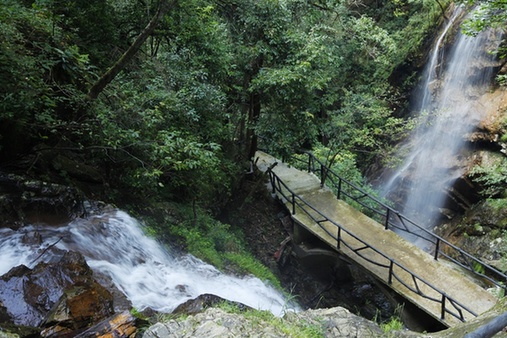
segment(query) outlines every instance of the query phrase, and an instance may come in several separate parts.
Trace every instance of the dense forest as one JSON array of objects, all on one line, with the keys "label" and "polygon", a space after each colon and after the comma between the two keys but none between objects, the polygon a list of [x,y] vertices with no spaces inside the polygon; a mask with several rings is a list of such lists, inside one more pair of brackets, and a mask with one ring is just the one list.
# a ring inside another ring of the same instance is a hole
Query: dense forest
[{"label": "dense forest", "polygon": [[446,1],[300,1],[219,1],[34,1],[3,0],[1,9],[1,89],[0,126],[2,167],[66,182],[76,178],[108,188],[102,194],[113,200],[125,195],[194,201],[205,207],[220,206],[228,196],[258,147],[283,156],[304,148],[325,154],[339,153],[340,170],[358,181],[373,161],[387,158],[393,146],[412,126],[404,117],[408,93],[417,80],[416,73],[424,58],[422,51],[440,22],[444,21]]},{"label": "dense forest", "polygon": [[[255,152],[262,149],[281,159],[309,150],[338,174],[375,195],[371,183],[384,168],[399,165],[397,147],[416,126],[418,117],[411,114],[410,96],[417,84],[435,38],[454,6],[480,7],[460,28],[471,36],[490,26],[505,28],[507,4],[504,0],[363,0],[105,0],[74,1],[54,0],[0,0],[0,182],[9,175],[75,188],[83,199],[107,202],[141,217],[151,235],[169,241],[222,270],[253,274],[281,289],[280,280],[253,256],[244,233],[225,222],[223,210],[242,206],[256,197],[240,188],[251,176]],[[502,197],[500,209],[505,210],[507,179],[504,164],[476,169],[477,181],[487,188],[481,197]],[[507,148],[507,119],[503,118],[495,131]],[[496,85],[507,86],[507,75],[498,73]],[[505,39],[499,50],[499,58],[506,57]],[[266,182],[257,176],[252,191]],[[273,247],[279,245],[279,238],[270,238]],[[471,227],[478,228],[476,220],[470,216]],[[253,217],[247,211],[239,217]]]}]

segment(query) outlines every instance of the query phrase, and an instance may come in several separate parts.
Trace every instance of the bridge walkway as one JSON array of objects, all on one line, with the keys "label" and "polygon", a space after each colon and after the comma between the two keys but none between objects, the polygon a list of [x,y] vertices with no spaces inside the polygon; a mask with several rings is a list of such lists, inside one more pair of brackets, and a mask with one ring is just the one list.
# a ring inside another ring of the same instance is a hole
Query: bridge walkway
[{"label": "bridge walkway", "polygon": [[[339,253],[348,257],[366,269],[399,294],[450,328],[463,321],[467,321],[492,308],[497,303],[497,298],[489,292],[477,284],[468,273],[444,260],[435,260],[433,256],[403,238],[336,197],[335,193],[325,186],[321,188],[321,182],[316,175],[298,170],[285,164],[266,153],[256,152],[256,165],[262,172],[271,171],[279,182],[271,181],[279,187],[276,192],[278,196],[292,212],[293,221],[302,226]],[[277,165],[270,169],[276,161]]]}]

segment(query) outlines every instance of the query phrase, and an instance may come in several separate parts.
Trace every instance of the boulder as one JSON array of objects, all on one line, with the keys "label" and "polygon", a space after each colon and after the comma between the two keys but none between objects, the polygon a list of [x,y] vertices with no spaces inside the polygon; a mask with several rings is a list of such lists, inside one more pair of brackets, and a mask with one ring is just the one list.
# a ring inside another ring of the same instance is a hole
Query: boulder
[{"label": "boulder", "polygon": [[42,331],[41,336],[46,337],[62,336],[63,333],[73,336],[84,328],[88,327],[90,323],[94,323],[99,322],[108,317],[113,313],[113,297],[106,289],[96,282],[93,281],[86,285],[76,286],[72,286],[66,289],[45,320],[44,326],[49,328]]},{"label": "boulder", "polygon": [[74,252],[67,252],[56,263],[39,263],[32,269],[22,265],[14,268],[0,278],[0,312],[2,319],[15,325],[48,328],[46,337],[62,336],[64,332],[74,336],[76,331],[82,331],[93,323],[103,320],[113,314],[113,298],[110,292],[94,280],[92,271],[81,254]]},{"label": "boulder", "polygon": [[172,313],[175,314],[196,314],[204,311],[208,308],[215,306],[221,303],[228,303],[236,306],[239,310],[243,311],[251,308],[241,303],[227,300],[215,295],[209,294],[202,294],[195,298],[196,299],[191,299],[179,305]]},{"label": "boulder", "polygon": [[194,338],[235,337],[300,337],[311,336],[334,337],[383,337],[383,332],[378,325],[354,314],[343,308],[337,308],[310,310],[298,313],[288,313],[281,319],[268,314],[264,311],[254,312],[250,315],[246,316],[236,313],[228,313],[218,308],[208,308],[205,312],[191,316],[158,323],[148,328],[143,335],[143,338],[179,338],[190,337]]}]

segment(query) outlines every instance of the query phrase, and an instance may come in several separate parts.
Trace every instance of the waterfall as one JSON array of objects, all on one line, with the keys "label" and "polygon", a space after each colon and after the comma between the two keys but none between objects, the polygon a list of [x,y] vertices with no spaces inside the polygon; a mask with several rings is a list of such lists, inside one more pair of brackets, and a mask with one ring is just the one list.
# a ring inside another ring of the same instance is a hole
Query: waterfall
[{"label": "waterfall", "polygon": [[485,31],[475,37],[467,36],[458,32],[448,53],[443,40],[448,38],[453,26],[457,24],[463,9],[457,8],[438,38],[424,71],[421,85],[411,98],[420,122],[409,139],[401,148],[399,156],[407,154],[401,166],[385,180],[382,189],[385,198],[396,201],[399,211],[426,229],[430,229],[437,223],[440,213],[446,202],[446,192],[463,173],[463,169],[456,163],[456,158],[464,147],[466,134],[472,131],[478,124],[482,118],[481,110],[475,102],[478,97],[487,91],[492,77],[492,67],[488,64],[495,58],[486,51],[486,45],[491,42],[491,32]]},{"label": "waterfall", "polygon": [[[26,226],[17,231],[9,229],[0,229],[0,276],[13,267],[22,264],[32,268],[36,263],[32,261],[46,248],[55,243],[58,249],[78,251],[84,255],[88,264],[93,270],[110,276],[115,284],[127,297],[135,308],[140,310],[149,307],[155,310],[168,313],[181,303],[205,293],[213,294],[232,301],[237,301],[256,309],[268,310],[278,316],[283,315],[284,311],[291,310],[287,300],[277,291],[260,280],[251,276],[242,278],[226,275],[215,268],[190,255],[173,257],[156,241],[143,233],[142,226],[125,212],[117,210],[111,210],[101,214],[93,215],[87,218],[77,219],[66,225],[60,227],[37,225]],[[33,237],[37,232],[43,240],[43,244],[32,244],[25,239]],[[41,258],[45,261],[51,260],[51,255],[49,250]]]}]

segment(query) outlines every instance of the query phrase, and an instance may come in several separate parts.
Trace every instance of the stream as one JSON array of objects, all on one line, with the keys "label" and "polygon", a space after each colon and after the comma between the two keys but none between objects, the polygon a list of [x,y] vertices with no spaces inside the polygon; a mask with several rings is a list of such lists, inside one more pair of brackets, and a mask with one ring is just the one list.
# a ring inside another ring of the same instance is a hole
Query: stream
[{"label": "stream", "polygon": [[[212,266],[190,255],[173,256],[156,241],[143,233],[142,225],[124,211],[112,209],[84,218],[78,218],[68,224],[60,226],[34,225],[27,225],[16,231],[6,228],[0,229],[0,276],[9,271],[12,267],[23,264],[31,268],[42,260],[48,263],[54,257],[52,247],[64,250],[78,251],[84,255],[89,266],[95,271],[110,276],[115,284],[127,297],[136,309],[142,310],[148,307],[161,312],[169,313],[181,303],[205,293],[214,294],[225,299],[242,303],[256,309],[267,310],[280,317],[286,311],[295,309],[282,294],[257,278],[249,276],[240,278],[222,273]],[[41,238],[42,242],[34,243],[26,238]]]}]

